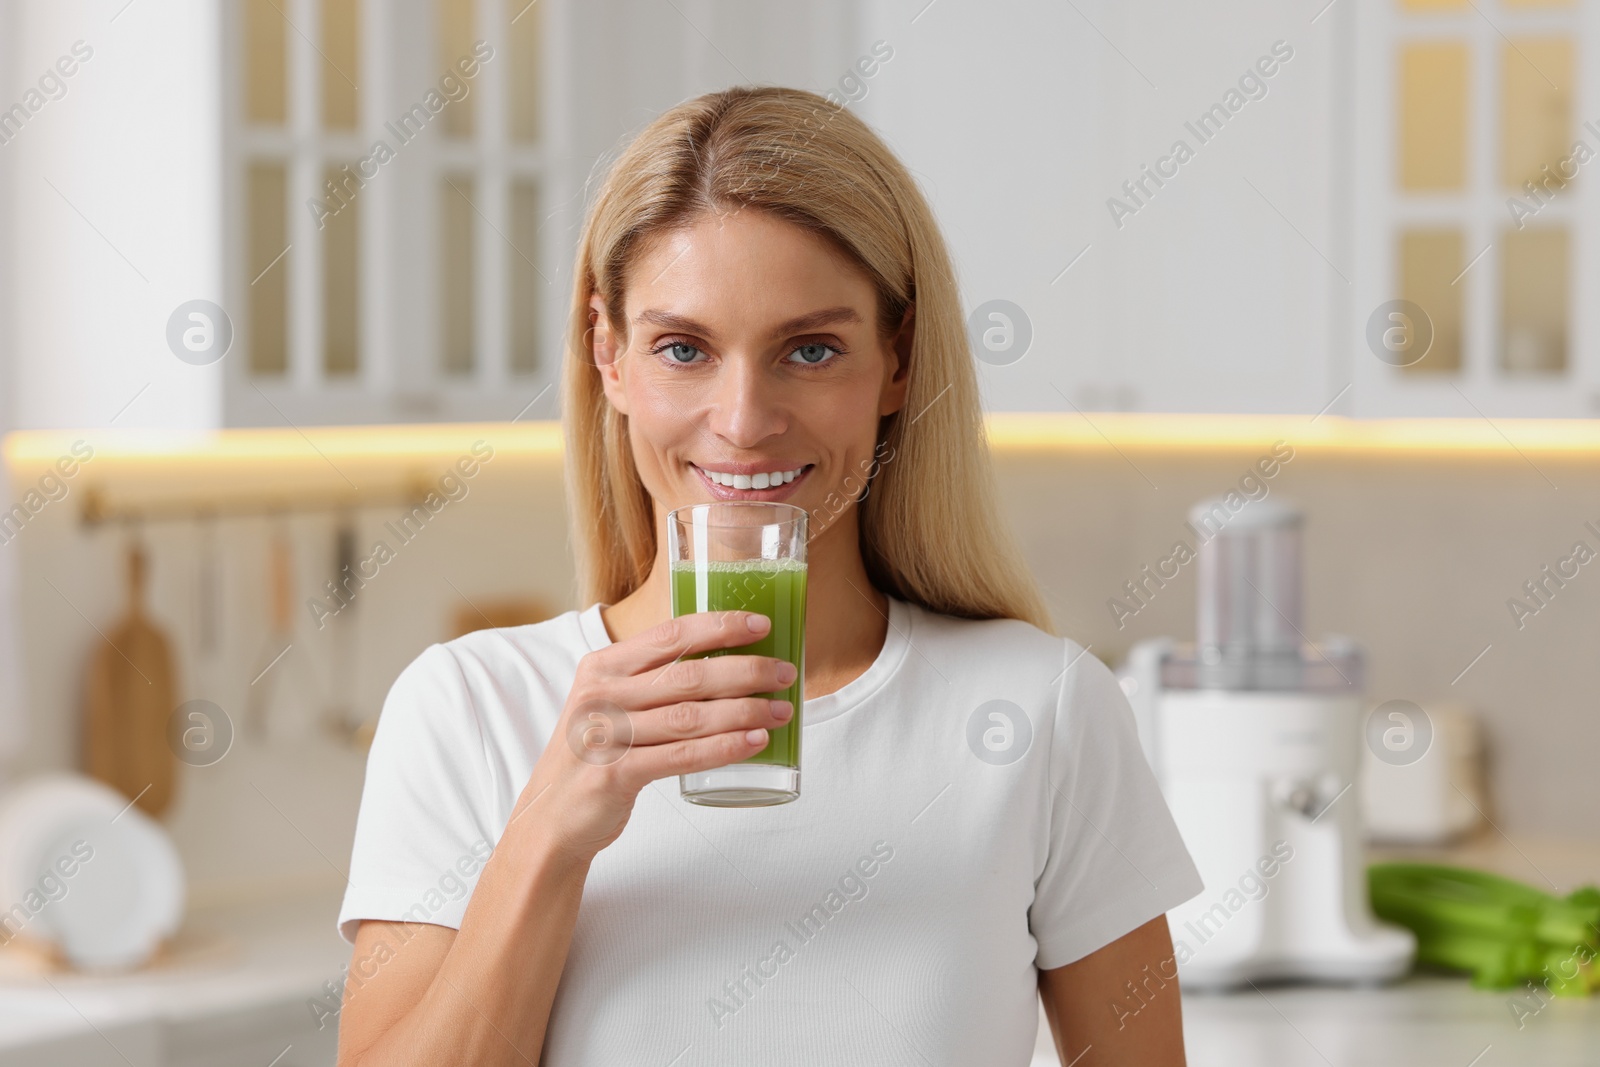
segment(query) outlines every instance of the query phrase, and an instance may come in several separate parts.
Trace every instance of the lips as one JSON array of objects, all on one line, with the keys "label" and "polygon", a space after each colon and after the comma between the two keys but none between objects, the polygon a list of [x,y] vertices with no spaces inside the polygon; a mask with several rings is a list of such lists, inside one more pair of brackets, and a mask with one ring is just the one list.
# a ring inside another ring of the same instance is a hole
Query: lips
[{"label": "lips", "polygon": [[708,477],[707,472],[696,465],[690,464],[696,475],[714,499],[726,500],[782,501],[794,493],[799,485],[807,479],[814,468],[814,464],[806,464],[792,480],[781,485],[760,489],[740,489],[720,484]]}]

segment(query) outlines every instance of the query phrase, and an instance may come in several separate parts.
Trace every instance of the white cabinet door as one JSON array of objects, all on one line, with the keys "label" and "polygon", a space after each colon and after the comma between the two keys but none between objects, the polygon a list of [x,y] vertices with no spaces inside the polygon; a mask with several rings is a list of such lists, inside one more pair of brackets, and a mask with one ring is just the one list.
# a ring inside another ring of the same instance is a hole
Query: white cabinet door
[{"label": "white cabinet door", "polygon": [[1316,412],[1338,389],[1331,366],[1334,298],[1348,296],[1350,263],[1334,213],[1339,41],[1326,26],[1265,0],[1240,0],[1224,5],[1176,5],[1158,0],[1063,5],[1032,0],[999,0],[981,5],[875,3],[860,37],[892,44],[895,54],[858,108],[898,152],[927,191],[952,250],[968,313],[990,300],[1005,299],[1024,309],[1032,328],[1031,348],[1021,360],[981,368],[989,410],[1121,409],[1208,412]]},{"label": "white cabinet door", "polygon": [[[1540,159],[1558,165],[1580,143],[1589,160],[1575,171],[1600,168],[1600,127],[1589,121],[1600,104],[1597,5],[1547,8],[1496,5],[1491,14],[1467,4],[1444,11],[1411,10],[1391,0],[1358,0],[1330,12],[1348,26],[1353,49],[1349,98],[1353,135],[1347,178],[1354,192],[1355,300],[1343,325],[1352,353],[1350,413],[1365,416],[1450,416],[1462,418],[1585,417],[1600,414],[1600,354],[1597,350],[1595,286],[1599,280],[1594,220],[1600,217],[1600,193],[1592,174],[1533,193],[1510,178],[1538,172]],[[1386,327],[1399,343],[1412,328],[1428,350],[1386,352],[1376,336]]]}]

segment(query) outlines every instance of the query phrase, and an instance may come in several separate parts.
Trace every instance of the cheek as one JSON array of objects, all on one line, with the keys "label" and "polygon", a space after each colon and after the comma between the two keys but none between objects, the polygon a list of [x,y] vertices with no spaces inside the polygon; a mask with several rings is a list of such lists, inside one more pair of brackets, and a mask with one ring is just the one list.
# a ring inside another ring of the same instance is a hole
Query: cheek
[{"label": "cheek", "polygon": [[878,391],[876,379],[863,379],[823,396],[818,396],[809,421],[819,429],[817,440],[833,443],[841,452],[870,454],[875,443],[879,420],[877,411]]},{"label": "cheek", "polygon": [[835,488],[856,492],[863,486],[874,456],[878,423],[874,394],[866,389],[828,397],[807,415],[805,438],[816,445],[824,479]]},{"label": "cheek", "polygon": [[662,392],[636,380],[628,384],[627,394],[629,406],[628,431],[636,466],[643,472],[657,470],[673,462],[672,455],[686,452],[692,443],[693,429],[682,410],[682,405]]}]

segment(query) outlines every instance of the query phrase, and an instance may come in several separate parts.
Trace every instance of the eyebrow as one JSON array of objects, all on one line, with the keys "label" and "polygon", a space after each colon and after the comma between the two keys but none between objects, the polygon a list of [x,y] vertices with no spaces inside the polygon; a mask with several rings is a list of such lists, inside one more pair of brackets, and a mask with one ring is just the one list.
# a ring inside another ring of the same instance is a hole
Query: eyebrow
[{"label": "eyebrow", "polygon": [[[838,306],[818,310],[782,323],[774,329],[773,336],[783,336],[816,329],[830,325],[862,322],[861,317],[854,309],[846,306]],[[635,318],[635,324],[650,323],[667,329],[710,337],[713,332],[708,327],[689,318],[659,309],[646,309]]]}]

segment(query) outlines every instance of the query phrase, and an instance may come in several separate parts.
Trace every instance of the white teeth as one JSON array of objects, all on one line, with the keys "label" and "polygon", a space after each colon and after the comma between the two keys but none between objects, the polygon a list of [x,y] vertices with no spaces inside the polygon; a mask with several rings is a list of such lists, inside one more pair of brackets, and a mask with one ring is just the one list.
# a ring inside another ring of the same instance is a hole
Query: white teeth
[{"label": "white teeth", "polygon": [[792,470],[766,473],[758,473],[754,475],[721,473],[700,468],[709,480],[724,486],[741,490],[764,489],[790,483],[805,469],[803,467]]}]

